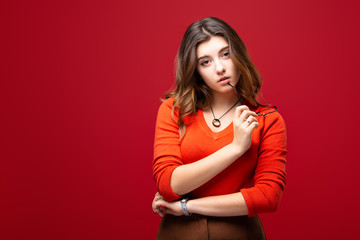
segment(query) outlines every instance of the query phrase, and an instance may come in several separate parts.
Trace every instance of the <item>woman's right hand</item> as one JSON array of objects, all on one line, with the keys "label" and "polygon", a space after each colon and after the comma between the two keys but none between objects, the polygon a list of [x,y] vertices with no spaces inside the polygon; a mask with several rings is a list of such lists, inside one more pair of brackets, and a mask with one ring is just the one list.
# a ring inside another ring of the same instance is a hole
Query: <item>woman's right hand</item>
[{"label": "woman's right hand", "polygon": [[182,210],[180,201],[169,202],[163,199],[159,192],[157,192],[154,197],[152,204],[152,208],[154,213],[159,215],[160,217],[164,217],[165,214],[171,214],[176,216],[180,216],[183,215],[183,211]]},{"label": "woman's right hand", "polygon": [[156,193],[153,200],[152,205],[152,207],[154,214],[157,214],[162,217],[164,216],[163,209],[162,207],[156,205],[156,202],[159,200],[163,199],[159,192],[156,192]]},{"label": "woman's right hand", "polygon": [[232,145],[237,153],[241,155],[249,149],[251,145],[252,133],[254,129],[258,127],[258,121],[255,116],[259,116],[255,113],[256,112],[250,111],[248,107],[244,105],[241,105],[235,109],[234,120],[233,119],[234,134],[234,138],[232,144]]}]

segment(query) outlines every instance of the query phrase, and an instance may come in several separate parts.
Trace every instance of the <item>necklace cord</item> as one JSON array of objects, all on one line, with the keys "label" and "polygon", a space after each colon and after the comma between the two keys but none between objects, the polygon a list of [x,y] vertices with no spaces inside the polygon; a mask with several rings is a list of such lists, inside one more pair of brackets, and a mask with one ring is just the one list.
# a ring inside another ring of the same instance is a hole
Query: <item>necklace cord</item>
[{"label": "necklace cord", "polygon": [[239,99],[235,102],[236,103],[232,105],[223,115],[218,118],[215,117],[213,110],[210,104],[210,108],[214,118],[215,119],[219,120],[225,115],[233,108],[240,102],[241,98]]},{"label": "necklace cord", "polygon": [[213,120],[212,122],[213,126],[218,127],[221,125],[220,119],[225,115],[241,101],[242,99],[238,94],[234,86],[232,86],[229,82],[228,85],[230,85],[233,89],[234,90],[236,95],[237,95],[238,99],[225,113],[218,118],[216,118],[211,105],[210,103],[210,108],[214,119]]}]

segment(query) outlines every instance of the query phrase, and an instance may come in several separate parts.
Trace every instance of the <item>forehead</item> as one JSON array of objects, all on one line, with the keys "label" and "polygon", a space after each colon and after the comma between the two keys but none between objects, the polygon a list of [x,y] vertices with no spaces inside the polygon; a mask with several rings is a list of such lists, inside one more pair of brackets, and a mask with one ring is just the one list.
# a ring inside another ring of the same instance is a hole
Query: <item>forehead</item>
[{"label": "forehead", "polygon": [[206,56],[217,55],[221,49],[227,46],[228,46],[228,44],[226,40],[223,37],[219,36],[212,36],[209,40],[199,44],[196,51],[197,57]]}]

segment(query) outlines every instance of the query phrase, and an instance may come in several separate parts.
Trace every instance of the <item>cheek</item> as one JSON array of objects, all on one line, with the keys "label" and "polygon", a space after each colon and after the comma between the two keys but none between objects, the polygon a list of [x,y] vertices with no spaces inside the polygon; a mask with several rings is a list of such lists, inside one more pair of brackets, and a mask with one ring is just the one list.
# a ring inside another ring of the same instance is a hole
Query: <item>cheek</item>
[{"label": "cheek", "polygon": [[205,80],[207,78],[206,71],[203,69],[201,69],[197,68],[197,70],[201,78]]}]

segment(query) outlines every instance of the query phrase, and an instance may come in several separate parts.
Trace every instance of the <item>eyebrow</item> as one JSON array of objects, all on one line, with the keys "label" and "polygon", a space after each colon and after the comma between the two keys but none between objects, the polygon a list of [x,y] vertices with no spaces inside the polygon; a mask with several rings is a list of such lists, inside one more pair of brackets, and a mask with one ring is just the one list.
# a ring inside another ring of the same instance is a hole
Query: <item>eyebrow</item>
[{"label": "eyebrow", "polygon": [[[197,59],[197,61],[198,63],[201,59],[209,57],[208,55],[204,55],[206,56],[202,56]],[[219,50],[219,53],[229,48],[229,46],[226,46],[222,48]]]}]

